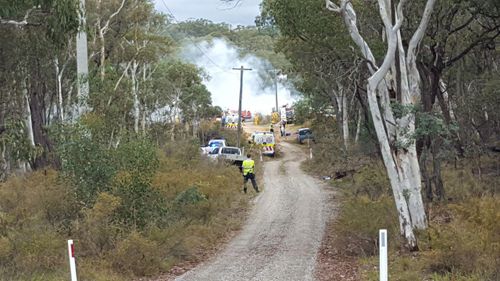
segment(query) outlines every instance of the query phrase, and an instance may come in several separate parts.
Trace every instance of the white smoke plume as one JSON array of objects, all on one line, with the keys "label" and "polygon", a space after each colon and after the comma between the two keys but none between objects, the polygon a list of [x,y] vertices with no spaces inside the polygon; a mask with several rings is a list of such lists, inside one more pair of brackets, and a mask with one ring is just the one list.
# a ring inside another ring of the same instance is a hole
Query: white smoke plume
[{"label": "white smoke plume", "polygon": [[[238,110],[238,105],[240,85],[240,71],[231,69],[243,66],[254,70],[244,72],[242,110],[249,110],[254,113],[270,114],[275,105],[275,94],[274,83],[270,84],[272,66],[267,60],[251,55],[241,55],[238,49],[233,45],[222,39],[217,38],[210,41],[206,41],[186,46],[181,54],[184,59],[204,69],[211,78],[204,82],[208,89],[212,94],[213,104],[219,106],[224,110],[230,109],[233,110]],[[278,102],[280,107],[286,104],[291,105],[295,99],[292,97],[291,92],[283,82],[278,83]],[[266,73],[269,73],[269,80],[261,76]]]}]

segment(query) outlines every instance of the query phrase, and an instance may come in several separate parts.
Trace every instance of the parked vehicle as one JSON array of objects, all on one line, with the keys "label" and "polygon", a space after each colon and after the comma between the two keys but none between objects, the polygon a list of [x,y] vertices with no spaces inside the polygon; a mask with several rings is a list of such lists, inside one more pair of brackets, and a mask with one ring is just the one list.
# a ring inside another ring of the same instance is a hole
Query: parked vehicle
[{"label": "parked vehicle", "polygon": [[241,118],[242,116],[242,121],[252,121],[253,119],[252,120],[252,115],[251,111],[245,110],[243,112],[242,110]]},{"label": "parked vehicle", "polygon": [[261,150],[263,155],[272,156],[272,158],[275,154],[275,138],[273,133],[269,132],[256,132],[252,134],[252,142],[257,145],[261,146],[262,150]]},{"label": "parked vehicle", "polygon": [[280,108],[280,114],[281,120],[287,122],[285,123],[290,124],[294,123],[295,119],[294,109],[291,107],[287,107],[286,105]]},{"label": "parked vehicle", "polygon": [[208,145],[204,147],[201,148],[203,154],[208,154],[215,148],[228,146],[226,144],[226,140],[224,139],[211,139],[208,143]]},{"label": "parked vehicle", "polygon": [[208,153],[208,157],[214,160],[223,160],[231,162],[235,164],[241,164],[246,158],[242,153],[241,149],[237,147],[233,147],[226,146],[222,147],[215,147]]},{"label": "parked vehicle", "polygon": [[310,128],[300,128],[297,132],[297,139],[298,143],[302,144],[305,141],[309,139],[310,140],[314,142],[315,140],[314,136]]}]

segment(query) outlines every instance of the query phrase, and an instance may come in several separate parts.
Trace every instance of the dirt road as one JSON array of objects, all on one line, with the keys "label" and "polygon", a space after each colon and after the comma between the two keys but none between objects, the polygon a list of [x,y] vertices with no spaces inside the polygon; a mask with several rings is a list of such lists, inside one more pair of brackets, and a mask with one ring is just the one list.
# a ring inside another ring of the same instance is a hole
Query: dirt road
[{"label": "dirt road", "polygon": [[[286,281],[295,280],[299,281],[314,280],[314,272],[316,261],[316,257],[324,233],[327,216],[326,204],[327,198],[320,182],[304,173],[299,166],[305,155],[299,148],[287,143],[281,143],[283,157],[277,160],[265,162],[264,183],[263,190],[255,200],[255,204],[246,224],[239,235],[234,238],[223,251],[207,262],[175,280],[218,280],[226,280],[230,281],[243,280],[282,280]],[[253,188],[249,187],[249,192],[253,192]]]}]

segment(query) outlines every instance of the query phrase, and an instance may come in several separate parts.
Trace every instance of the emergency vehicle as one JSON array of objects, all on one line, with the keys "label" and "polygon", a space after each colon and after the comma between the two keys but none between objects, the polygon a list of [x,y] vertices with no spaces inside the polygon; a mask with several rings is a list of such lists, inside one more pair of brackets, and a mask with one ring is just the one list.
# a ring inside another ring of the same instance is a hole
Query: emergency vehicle
[{"label": "emergency vehicle", "polygon": [[251,135],[252,140],[252,143],[261,147],[261,151],[263,155],[274,157],[275,153],[275,150],[276,146],[274,134],[270,132],[256,132]]}]

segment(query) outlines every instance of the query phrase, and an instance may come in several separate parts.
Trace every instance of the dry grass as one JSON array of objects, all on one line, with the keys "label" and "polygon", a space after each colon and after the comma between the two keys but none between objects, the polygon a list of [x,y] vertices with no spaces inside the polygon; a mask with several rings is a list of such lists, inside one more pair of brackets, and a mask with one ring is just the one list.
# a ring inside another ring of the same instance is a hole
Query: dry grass
[{"label": "dry grass", "polygon": [[[478,176],[471,164],[466,161],[456,164],[448,164],[442,169],[447,201],[428,204],[430,222],[428,231],[418,233],[420,252],[410,253],[402,247],[403,241],[399,234],[394,206],[384,168],[378,161],[369,161],[358,169],[352,178],[344,178],[339,181],[331,181],[332,185],[341,191],[341,206],[338,216],[331,229],[335,238],[327,246],[334,249],[341,245],[346,245],[341,254],[357,258],[360,264],[360,280],[378,280],[377,264],[378,260],[377,231],[381,228],[389,228],[390,238],[390,279],[403,281],[426,280],[447,281],[500,280],[500,198],[498,194],[500,179],[494,174]],[[320,158],[306,164],[305,168],[320,175],[333,175],[340,167],[336,162],[326,168],[320,165],[326,159]],[[491,160],[493,167],[497,160]],[[351,162],[351,167],[359,165]],[[334,158],[339,156],[329,155]]]},{"label": "dry grass", "polygon": [[[143,228],[135,228],[119,219],[122,208],[126,202],[116,193],[100,192],[93,206],[86,208],[76,200],[76,196],[69,184],[54,171],[37,172],[24,178],[12,178],[8,181],[0,184],[0,280],[66,280],[68,276],[66,250],[66,238],[74,239],[79,267],[78,272],[80,280],[131,280],[136,276],[151,276],[166,272],[176,263],[199,260],[206,252],[215,248],[228,233],[233,232],[241,226],[250,197],[241,195],[241,176],[237,167],[224,164],[214,164],[199,158],[198,146],[170,154],[166,151],[159,151],[160,166],[153,176],[151,188],[161,196],[165,212],[161,219]],[[175,200],[184,192],[193,187],[205,199],[191,202]],[[119,172],[112,182],[112,191],[131,182],[129,174]]]}]

